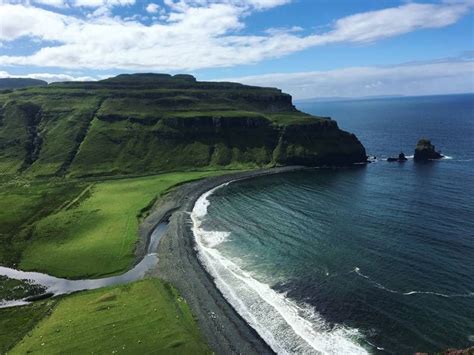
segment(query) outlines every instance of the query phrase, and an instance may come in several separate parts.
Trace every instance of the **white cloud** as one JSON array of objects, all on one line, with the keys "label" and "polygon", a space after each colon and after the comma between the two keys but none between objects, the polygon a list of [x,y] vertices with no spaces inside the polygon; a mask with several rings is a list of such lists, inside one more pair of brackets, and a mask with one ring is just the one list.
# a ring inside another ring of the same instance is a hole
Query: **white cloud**
[{"label": "white cloud", "polygon": [[160,6],[154,3],[149,3],[146,8],[146,11],[151,14],[155,14],[159,11],[160,7]]},{"label": "white cloud", "polygon": [[[221,81],[239,82],[244,84],[279,88],[292,95],[296,99],[342,97],[355,97],[393,95],[417,95],[448,94],[474,92],[474,59],[471,52],[457,58],[440,59],[436,61],[407,63],[389,67],[351,67],[327,71],[319,71],[288,73],[275,73],[255,76],[239,77],[219,79]],[[12,75],[5,71],[0,71],[0,78],[10,77],[14,78],[21,77],[40,79],[48,82],[67,81],[91,81],[105,79],[109,75],[88,76],[77,73],[36,73],[21,75]]]},{"label": "white cloud", "polygon": [[277,73],[255,76],[220,79],[224,81],[232,81],[251,85],[277,87],[299,99],[327,97],[350,97],[392,95],[423,95],[474,92],[474,60],[459,60],[451,59],[425,63],[412,63],[389,67],[352,67],[328,71],[320,71],[289,73]]},{"label": "white cloud", "polygon": [[135,4],[135,0],[74,0],[70,2],[71,6],[75,6],[90,7],[94,8],[95,7],[101,7],[106,6],[104,7],[122,6],[131,5]]},{"label": "white cloud", "polygon": [[40,41],[54,41],[55,45],[47,44],[31,55],[14,56],[0,55],[0,65],[21,65],[72,68],[147,70],[191,70],[254,63],[270,58],[279,57],[312,47],[336,43],[358,43],[371,42],[425,28],[439,28],[455,23],[470,10],[471,3],[465,2],[449,2],[437,4],[408,3],[397,7],[357,14],[336,20],[329,30],[323,33],[303,35],[298,27],[287,29],[269,29],[259,35],[247,35],[240,32],[245,26],[244,19],[253,11],[259,11],[287,3],[291,0],[165,0],[160,15],[161,23],[144,25],[131,15],[126,19],[111,16],[107,9],[113,6],[132,4],[135,0],[68,0],[68,6],[89,6],[93,10],[86,19],[63,14],[23,4],[0,4],[0,17],[2,21],[0,32],[0,42],[14,42],[17,38],[28,37]]},{"label": "white cloud", "polygon": [[57,7],[64,7],[66,4],[64,0],[35,0],[35,3],[45,5]]},{"label": "white cloud", "polygon": [[85,76],[77,75],[62,74],[46,73],[34,73],[22,75],[13,75],[5,71],[0,71],[0,78],[27,78],[43,80],[49,83],[53,82],[72,81],[93,81],[106,78],[102,76],[100,77]]}]

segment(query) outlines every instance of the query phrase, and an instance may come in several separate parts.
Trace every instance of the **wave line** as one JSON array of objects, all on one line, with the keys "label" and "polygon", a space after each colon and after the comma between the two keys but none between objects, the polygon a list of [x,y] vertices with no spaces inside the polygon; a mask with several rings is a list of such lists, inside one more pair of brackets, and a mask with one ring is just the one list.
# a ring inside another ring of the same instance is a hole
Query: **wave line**
[{"label": "wave line", "polygon": [[432,291],[423,291],[415,290],[404,292],[395,290],[388,288],[374,280],[369,277],[361,272],[359,267],[355,267],[350,273],[354,272],[361,277],[366,279],[377,287],[388,292],[402,295],[407,296],[422,294],[432,295],[446,298],[450,298],[461,297],[465,298],[468,297],[474,297],[474,292],[469,292],[465,294],[446,294],[438,292]]}]

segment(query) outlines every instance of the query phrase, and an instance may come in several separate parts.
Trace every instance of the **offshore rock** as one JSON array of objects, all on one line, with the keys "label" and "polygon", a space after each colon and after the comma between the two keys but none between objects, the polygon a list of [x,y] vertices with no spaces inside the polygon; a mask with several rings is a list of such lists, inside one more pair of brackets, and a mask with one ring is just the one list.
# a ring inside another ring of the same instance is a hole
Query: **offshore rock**
[{"label": "offshore rock", "polygon": [[417,144],[416,148],[415,149],[414,160],[418,162],[425,162],[431,160],[435,160],[440,159],[444,156],[435,150],[435,146],[431,144],[431,141],[427,139],[420,139]]},{"label": "offshore rock", "polygon": [[389,162],[404,162],[408,160],[403,152],[401,152],[398,156],[398,158],[392,157],[390,157],[386,160]]}]

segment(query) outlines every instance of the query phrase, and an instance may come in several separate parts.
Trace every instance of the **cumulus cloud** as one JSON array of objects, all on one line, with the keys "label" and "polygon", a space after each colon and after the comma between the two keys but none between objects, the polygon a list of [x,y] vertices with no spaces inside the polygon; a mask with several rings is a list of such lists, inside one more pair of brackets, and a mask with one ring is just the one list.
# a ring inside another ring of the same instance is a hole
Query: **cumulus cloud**
[{"label": "cumulus cloud", "polygon": [[148,13],[155,14],[159,11],[160,7],[160,6],[154,3],[151,3],[147,5],[146,10]]},{"label": "cumulus cloud", "polygon": [[111,16],[109,12],[99,10],[113,6],[124,6],[132,3],[136,0],[67,0],[68,6],[84,6],[97,9],[89,17],[78,17],[21,3],[11,4],[4,2],[0,7],[1,26],[0,31],[0,43],[12,43],[18,39],[27,37],[46,44],[30,55],[0,55],[0,65],[21,65],[72,68],[146,70],[190,70],[247,64],[282,56],[312,47],[336,43],[367,43],[425,28],[437,28],[447,26],[456,22],[469,11],[472,4],[468,2],[451,1],[437,4],[409,3],[397,7],[357,14],[339,19],[324,33],[303,34],[299,28],[283,29],[269,29],[258,35],[243,34],[246,16],[255,11],[261,11],[287,3],[291,0],[165,0],[160,13],[161,22],[145,25],[132,16],[125,19]]},{"label": "cumulus cloud", "polygon": [[430,62],[411,63],[388,67],[352,67],[327,71],[318,71],[291,73],[274,73],[264,75],[222,79],[220,80],[239,82],[250,85],[277,87],[291,94],[297,99],[333,97],[351,97],[393,95],[423,95],[474,92],[474,60],[453,59]]}]

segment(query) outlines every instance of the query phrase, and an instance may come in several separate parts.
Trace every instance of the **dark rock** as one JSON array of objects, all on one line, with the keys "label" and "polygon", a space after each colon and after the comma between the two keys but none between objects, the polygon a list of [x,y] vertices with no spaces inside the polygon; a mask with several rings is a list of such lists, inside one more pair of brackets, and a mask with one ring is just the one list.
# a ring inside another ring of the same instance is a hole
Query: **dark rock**
[{"label": "dark rock", "polygon": [[415,149],[414,160],[418,162],[424,162],[424,161],[440,159],[444,156],[435,150],[435,146],[431,144],[431,141],[427,139],[420,139],[417,144],[416,148]]},{"label": "dark rock", "polygon": [[394,157],[390,157],[386,160],[389,162],[404,162],[408,160],[403,152],[401,152],[398,157],[398,158]]}]

